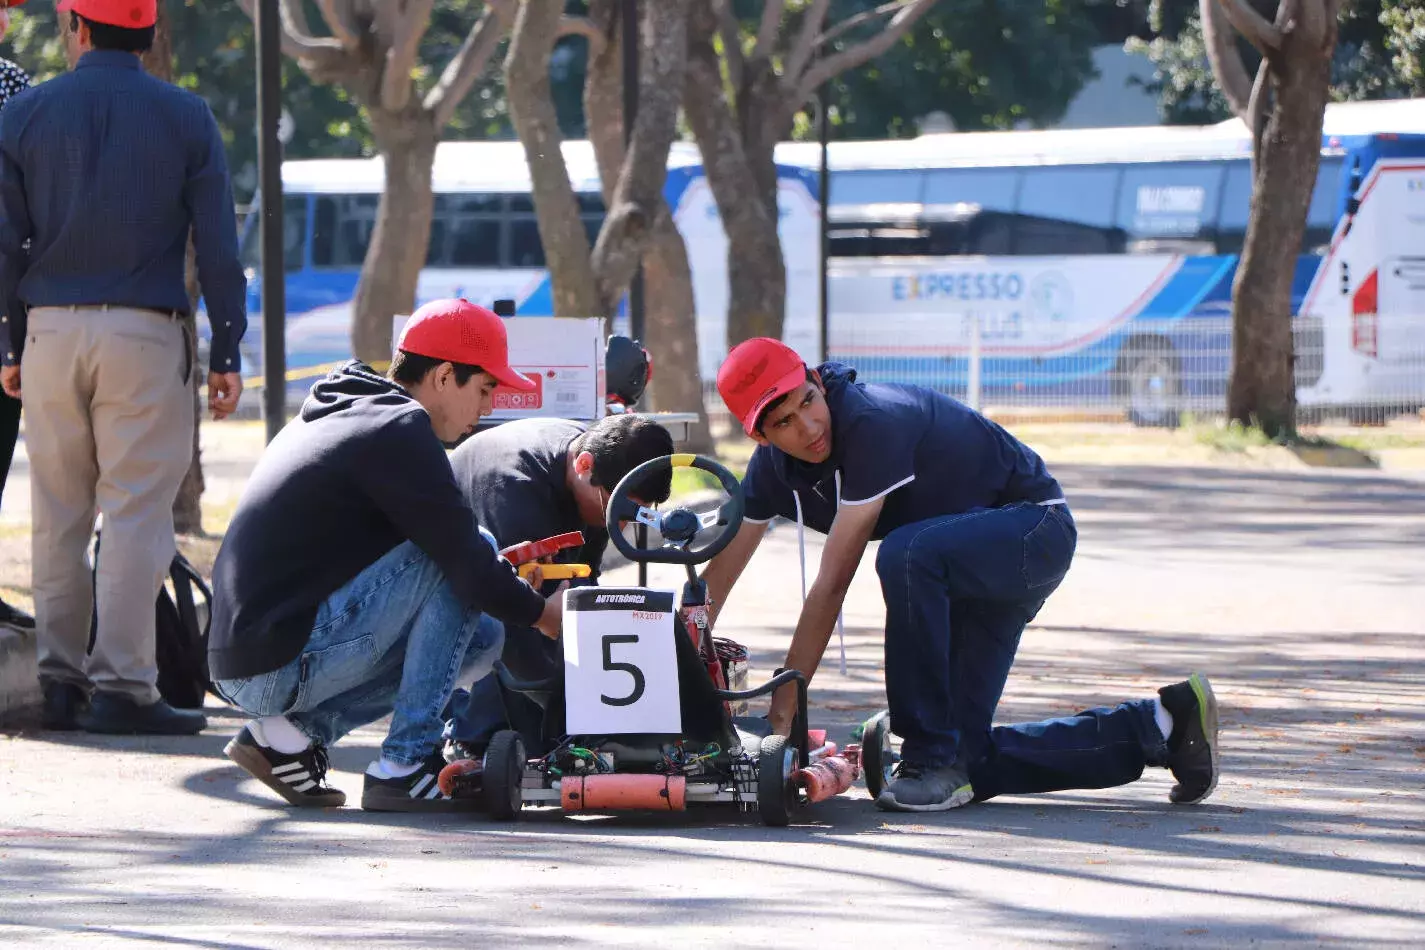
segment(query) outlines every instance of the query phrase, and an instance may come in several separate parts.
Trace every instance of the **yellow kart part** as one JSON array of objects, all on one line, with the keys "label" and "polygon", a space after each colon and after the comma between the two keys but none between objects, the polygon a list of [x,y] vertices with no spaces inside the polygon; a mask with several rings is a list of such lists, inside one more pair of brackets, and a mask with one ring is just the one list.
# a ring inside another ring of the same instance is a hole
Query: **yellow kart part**
[{"label": "yellow kart part", "polygon": [[583,564],[540,564],[536,562],[530,562],[519,566],[517,570],[520,577],[527,580],[531,577],[536,569],[542,570],[544,580],[563,580],[577,578],[586,578],[592,575],[591,566]]}]

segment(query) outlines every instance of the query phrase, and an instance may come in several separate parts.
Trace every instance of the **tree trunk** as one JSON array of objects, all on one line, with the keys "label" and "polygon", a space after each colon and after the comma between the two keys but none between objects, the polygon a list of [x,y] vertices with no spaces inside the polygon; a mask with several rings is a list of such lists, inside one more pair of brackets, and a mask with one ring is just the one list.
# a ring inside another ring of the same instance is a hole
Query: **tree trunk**
[{"label": "tree trunk", "polygon": [[[729,348],[753,336],[782,338],[786,285],[786,270],[779,240],[775,193],[775,172],[770,204],[739,130],[739,124],[725,95],[719,58],[713,43],[717,22],[708,2],[694,3],[689,28],[689,50],[684,107],[702,155],[704,168],[719,209],[728,240],[729,296],[727,319],[727,343]],[[772,167],[770,149],[763,158],[763,168]],[[747,200],[748,196],[758,196],[761,200]]]},{"label": "tree trunk", "polygon": [[1236,422],[1258,425],[1270,437],[1295,433],[1295,393],[1291,301],[1291,287],[1318,168],[1324,109],[1329,91],[1329,70],[1337,33],[1335,16],[1330,18],[1323,43],[1292,29],[1285,32],[1281,52],[1272,57],[1271,84],[1275,98],[1260,147],[1260,162],[1256,165],[1249,223],[1241,262],[1233,288],[1233,362],[1229,379],[1228,414]]},{"label": "tree trunk", "polygon": [[562,153],[562,139],[552,98],[549,70],[550,55],[557,37],[563,4],[524,0],[517,15],[504,65],[510,118],[523,145],[530,174],[538,227],[552,286],[554,315],[569,317],[610,316],[617,302],[602,299],[591,260],[590,247]]},{"label": "tree trunk", "polygon": [[372,132],[385,163],[385,187],[379,199],[377,218],[353,300],[353,349],[357,358],[377,368],[384,368],[390,361],[393,345],[393,316],[413,312],[419,275],[427,256],[433,208],[432,169],[438,134],[429,116],[414,105],[398,113],[369,109]]},{"label": "tree trunk", "polygon": [[[647,398],[654,410],[696,412],[699,422],[690,427],[687,450],[706,454],[713,449],[703,398],[691,271],[685,243],[661,191],[657,195],[651,233],[643,254],[646,300],[646,344],[655,370]],[[604,48],[589,59],[584,92],[585,116],[607,202],[612,202],[612,191],[624,161],[621,42],[613,12],[614,0],[596,0],[589,12],[606,36]]]},{"label": "tree trunk", "polygon": [[604,301],[616,301],[625,295],[640,262],[658,212],[665,207],[664,195],[669,151],[676,132],[687,49],[687,0],[661,0],[644,5],[638,53],[640,61],[637,115],[629,147],[620,164],[606,220],[593,250],[592,265]]}]

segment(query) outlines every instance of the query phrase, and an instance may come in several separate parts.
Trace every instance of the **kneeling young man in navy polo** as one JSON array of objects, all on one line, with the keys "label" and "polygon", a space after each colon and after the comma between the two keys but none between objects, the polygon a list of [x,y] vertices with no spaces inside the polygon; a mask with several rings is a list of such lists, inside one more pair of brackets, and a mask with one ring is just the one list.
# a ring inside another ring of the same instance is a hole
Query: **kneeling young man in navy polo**
[{"label": "kneeling young man in navy polo", "polygon": [[[870,540],[881,541],[875,564],[886,605],[885,670],[891,730],[903,739],[901,766],[876,803],[887,810],[937,811],[1000,795],[1112,787],[1136,781],[1147,766],[1169,767],[1176,780],[1169,800],[1191,804],[1206,799],[1217,783],[1217,706],[1207,679],[1198,674],[1158,690],[1158,695],[1043,722],[996,726],[991,724],[1023,631],[1068,574],[1078,534],[1063,490],[1036,454],[997,424],[955,400],[923,387],[858,383],[855,369],[834,362],[810,370],[795,352],[776,340],[757,338],[736,346],[718,372],[718,391],[729,409],[758,444],[743,479],[747,521],[732,544],[713,560],[704,573],[715,617],[775,517],[794,519],[827,536],[819,571],[806,599],[784,665],[812,678],[825,651],[852,578]],[[795,692],[786,686],[774,698],[769,716],[773,730],[788,735],[795,712]]]}]

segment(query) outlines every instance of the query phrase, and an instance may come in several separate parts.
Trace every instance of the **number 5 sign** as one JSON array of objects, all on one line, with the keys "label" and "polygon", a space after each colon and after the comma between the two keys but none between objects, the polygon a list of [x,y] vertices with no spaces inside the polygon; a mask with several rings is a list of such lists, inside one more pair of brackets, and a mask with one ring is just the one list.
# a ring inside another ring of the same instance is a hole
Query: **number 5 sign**
[{"label": "number 5 sign", "polygon": [[674,636],[674,593],[634,588],[581,587],[565,592],[563,645],[565,661],[566,731],[572,735],[647,733],[675,733],[682,730]]}]

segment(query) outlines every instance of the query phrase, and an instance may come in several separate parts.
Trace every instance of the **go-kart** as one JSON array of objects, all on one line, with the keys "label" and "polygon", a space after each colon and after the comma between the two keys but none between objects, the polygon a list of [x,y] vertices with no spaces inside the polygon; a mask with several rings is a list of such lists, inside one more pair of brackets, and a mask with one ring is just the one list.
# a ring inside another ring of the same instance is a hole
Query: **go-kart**
[{"label": "go-kart", "polygon": [[[694,806],[730,805],[746,813],[755,809],[768,826],[785,826],[801,806],[828,799],[849,789],[861,773],[859,744],[840,751],[823,730],[808,729],[806,679],[798,670],[780,670],[759,687],[747,688],[748,651],[736,642],[710,635],[707,588],[694,571],[730,544],[743,521],[743,494],[737,478],[717,461],[691,454],[675,454],[640,464],[615,487],[605,513],[610,540],[630,562],[684,565],[688,577],[675,610],[673,592],[641,587],[574,586],[564,594],[564,674],[536,682],[520,681],[498,660],[494,671],[510,728],[495,733],[479,759],[458,759],[443,769],[439,782],[448,795],[479,791],[492,818],[514,820],[525,807],[559,807],[566,813],[639,810],[684,811]],[[728,497],[716,510],[700,514],[684,506],[661,512],[634,501],[643,480],[676,467],[695,467],[715,476]],[[789,737],[772,734],[766,718],[747,716],[747,703],[789,684],[795,684],[798,711]],[[507,548],[503,553],[523,574],[580,536],[576,534]],[[628,522],[654,530],[661,542],[654,548],[630,542],[621,529]],[[576,565],[540,565],[546,579],[580,573]],[[693,545],[702,535],[716,531],[700,548]],[[875,752],[879,779],[882,756]]]}]

